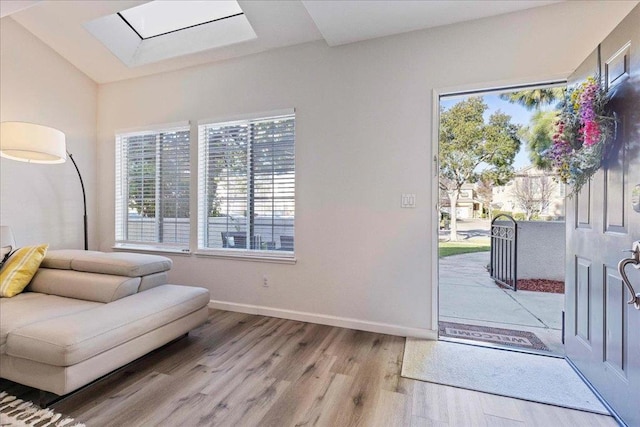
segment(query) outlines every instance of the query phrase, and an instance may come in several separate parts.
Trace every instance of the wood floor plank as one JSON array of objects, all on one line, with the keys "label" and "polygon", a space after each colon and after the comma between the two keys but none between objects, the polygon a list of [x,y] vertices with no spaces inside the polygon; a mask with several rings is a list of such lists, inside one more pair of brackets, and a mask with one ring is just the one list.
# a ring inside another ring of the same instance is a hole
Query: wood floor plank
[{"label": "wood floor plank", "polygon": [[259,425],[265,427],[277,427],[287,425],[306,425],[311,422],[306,416],[317,400],[321,400],[321,396],[323,396],[332,379],[329,369],[335,361],[337,357],[323,354],[311,365],[307,365],[307,368],[301,377],[295,381],[279,401],[274,404],[259,422]]},{"label": "wood floor plank", "polygon": [[[400,377],[404,338],[273,318],[212,310],[208,322],[185,338],[159,349],[108,377],[55,404],[53,408],[92,427],[113,426],[177,426],[181,427],[204,426],[323,426],[331,427],[370,426],[542,426],[580,426],[611,427],[617,425],[611,417],[519,400],[404,378]],[[6,380],[0,380],[0,388],[22,398],[35,399],[38,391]]]},{"label": "wood floor plank", "polygon": [[306,373],[309,369],[313,369],[315,363],[322,355],[326,340],[331,338],[331,333],[336,328],[318,325],[307,325],[307,332],[301,337],[292,351],[284,352],[282,357],[274,368],[270,373],[274,377],[289,381],[294,381]]},{"label": "wood floor plank", "polygon": [[[69,413],[74,412],[81,413],[86,417],[92,419],[94,423],[101,425],[106,425],[109,420],[118,415],[132,408],[135,409],[136,405],[131,404],[138,400],[143,402],[146,397],[148,388],[160,387],[162,383],[167,383],[171,381],[168,375],[153,371],[141,377],[137,381],[131,382],[123,382],[122,387],[114,391],[109,391],[105,388],[95,388],[92,392],[98,399],[87,399],[85,394],[77,394],[71,399],[66,400],[56,405],[56,409],[64,413]],[[113,382],[109,384],[117,384]]]},{"label": "wood floor plank", "polygon": [[581,411],[572,410],[543,404],[518,400],[517,404],[519,405],[525,425],[530,426],[540,427],[552,425],[565,425],[587,427],[613,427],[618,425],[612,417]]},{"label": "wood floor plank", "polygon": [[485,415],[486,424],[492,427],[523,427],[526,425],[522,422],[513,420],[513,419],[504,418],[496,416],[490,415]]},{"label": "wood floor plank", "polygon": [[[356,352],[360,354],[360,368],[354,378],[354,383],[350,391],[349,399],[337,414],[333,425],[363,426],[372,425],[375,421],[375,406],[379,398],[380,393],[384,390],[397,390],[400,367],[396,362],[396,357],[403,351],[396,344],[401,344],[402,340],[392,336],[375,334],[374,340],[359,340],[361,348],[355,348]],[[390,353],[395,348],[396,354]]]},{"label": "wood floor plank", "polygon": [[286,323],[282,325],[281,334],[260,337],[258,342],[252,347],[253,351],[249,353],[243,353],[224,364],[211,370],[212,375],[202,392],[206,394],[215,394],[222,390],[229,393],[241,384],[268,375],[284,355],[298,347],[299,341],[305,332],[305,324]]},{"label": "wood floor plank", "polygon": [[376,427],[401,426],[409,425],[411,421],[411,411],[410,396],[401,393],[393,392],[386,390],[381,390],[376,403],[372,419],[369,425]]},{"label": "wood floor plank", "polygon": [[473,391],[452,387],[446,387],[444,391],[446,395],[448,415],[449,419],[448,423],[453,426],[483,427],[488,426],[482,406],[481,401],[482,394]]},{"label": "wood floor plank", "polygon": [[233,364],[235,360],[242,358],[256,346],[265,341],[278,332],[279,329],[285,327],[292,327],[289,323],[281,319],[271,318],[258,318],[244,323],[248,325],[236,336],[218,346],[214,347],[197,361],[198,364],[214,367],[218,367],[226,364]]},{"label": "wood floor plank", "polygon": [[447,394],[443,392],[446,388],[436,384],[418,381],[410,381],[413,385],[412,404],[412,414],[432,421],[447,424],[449,421],[449,411],[447,401]]},{"label": "wood floor plank", "polygon": [[481,394],[480,399],[483,411],[486,415],[509,419],[518,422],[523,422],[523,417],[520,411],[520,407],[515,399],[511,399],[506,397],[488,394]]},{"label": "wood floor plank", "polygon": [[330,373],[328,381],[322,391],[316,395],[313,405],[304,416],[302,420],[296,421],[295,426],[331,427],[337,426],[334,421],[344,404],[349,404],[349,394],[353,384],[354,378],[350,376],[336,373]]},{"label": "wood floor plank", "polygon": [[445,427],[450,425],[443,422],[417,416],[411,416],[411,420],[410,427]]}]

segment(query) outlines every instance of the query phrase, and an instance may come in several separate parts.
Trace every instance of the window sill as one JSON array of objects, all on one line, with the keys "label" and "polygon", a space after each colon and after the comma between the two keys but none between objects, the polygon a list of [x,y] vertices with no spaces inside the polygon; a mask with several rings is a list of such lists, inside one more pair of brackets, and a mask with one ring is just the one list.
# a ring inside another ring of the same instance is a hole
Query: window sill
[{"label": "window sill", "polygon": [[241,252],[237,253],[229,251],[214,251],[200,250],[194,253],[198,257],[206,257],[242,261],[263,262],[285,264],[296,264],[297,260],[294,255],[288,256],[282,256],[266,255],[258,253],[253,253]]},{"label": "window sill", "polygon": [[191,252],[188,250],[183,250],[175,248],[167,248],[150,246],[138,245],[116,245],[111,248],[116,251],[131,252],[141,252],[150,253],[169,254],[187,256],[191,256]]}]

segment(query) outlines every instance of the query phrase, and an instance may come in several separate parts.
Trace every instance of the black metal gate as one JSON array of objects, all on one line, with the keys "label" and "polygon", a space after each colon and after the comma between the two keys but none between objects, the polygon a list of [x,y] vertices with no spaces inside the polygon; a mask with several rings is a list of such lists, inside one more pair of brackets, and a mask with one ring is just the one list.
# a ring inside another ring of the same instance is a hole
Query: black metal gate
[{"label": "black metal gate", "polygon": [[491,225],[491,240],[490,273],[491,277],[497,283],[507,287],[515,291],[517,290],[517,223],[511,216],[504,214],[500,214],[493,219]]}]

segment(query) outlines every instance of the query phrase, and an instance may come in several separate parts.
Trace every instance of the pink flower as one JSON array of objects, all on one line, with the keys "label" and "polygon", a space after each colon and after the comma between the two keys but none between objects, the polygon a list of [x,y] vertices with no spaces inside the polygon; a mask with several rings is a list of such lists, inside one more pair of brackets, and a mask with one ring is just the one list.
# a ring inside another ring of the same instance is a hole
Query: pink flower
[{"label": "pink flower", "polygon": [[600,139],[601,133],[600,129],[597,123],[593,119],[585,122],[582,130],[584,145],[587,146],[592,146],[598,143]]}]

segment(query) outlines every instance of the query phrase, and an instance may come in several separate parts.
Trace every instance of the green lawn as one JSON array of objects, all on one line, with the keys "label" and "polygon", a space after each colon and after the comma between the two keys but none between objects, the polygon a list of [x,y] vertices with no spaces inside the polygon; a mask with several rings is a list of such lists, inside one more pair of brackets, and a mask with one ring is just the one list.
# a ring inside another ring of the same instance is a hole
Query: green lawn
[{"label": "green lawn", "polygon": [[439,242],[439,258],[455,255],[469,253],[488,251],[490,250],[490,244],[488,240],[485,242]]}]

